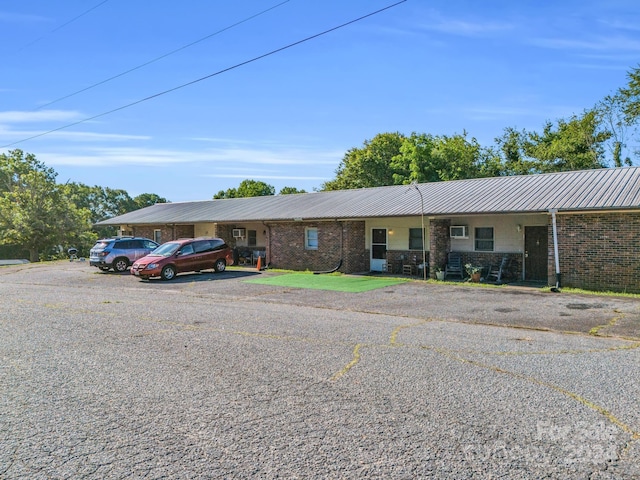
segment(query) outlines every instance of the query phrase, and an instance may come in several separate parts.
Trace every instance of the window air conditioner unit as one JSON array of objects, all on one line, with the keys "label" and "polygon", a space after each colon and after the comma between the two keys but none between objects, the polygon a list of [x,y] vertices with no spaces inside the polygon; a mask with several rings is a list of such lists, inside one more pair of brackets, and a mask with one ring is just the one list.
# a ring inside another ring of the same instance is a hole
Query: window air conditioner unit
[{"label": "window air conditioner unit", "polygon": [[450,237],[456,239],[464,239],[469,238],[468,235],[468,227],[465,225],[459,225],[457,226],[450,226]]},{"label": "window air conditioner unit", "polygon": [[233,229],[233,237],[236,238],[244,238],[245,236],[245,229],[243,228],[239,228],[237,229]]}]

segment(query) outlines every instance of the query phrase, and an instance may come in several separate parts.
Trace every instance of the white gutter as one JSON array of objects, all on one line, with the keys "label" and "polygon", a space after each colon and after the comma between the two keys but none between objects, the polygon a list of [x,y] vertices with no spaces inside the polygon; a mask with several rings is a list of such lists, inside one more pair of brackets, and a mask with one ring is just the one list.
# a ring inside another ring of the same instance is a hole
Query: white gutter
[{"label": "white gutter", "polygon": [[555,292],[559,289],[561,285],[561,277],[559,259],[558,245],[557,228],[556,217],[557,209],[549,209],[549,212],[552,216],[552,227],[553,237],[554,253],[555,267],[556,281]]}]

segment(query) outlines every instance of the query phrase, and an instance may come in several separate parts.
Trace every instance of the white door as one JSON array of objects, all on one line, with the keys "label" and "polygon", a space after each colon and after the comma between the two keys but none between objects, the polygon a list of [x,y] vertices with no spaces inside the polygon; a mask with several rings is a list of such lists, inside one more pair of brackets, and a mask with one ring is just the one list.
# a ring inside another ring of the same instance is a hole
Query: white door
[{"label": "white door", "polygon": [[384,271],[386,266],[387,240],[387,229],[373,228],[371,236],[371,250],[370,271]]}]

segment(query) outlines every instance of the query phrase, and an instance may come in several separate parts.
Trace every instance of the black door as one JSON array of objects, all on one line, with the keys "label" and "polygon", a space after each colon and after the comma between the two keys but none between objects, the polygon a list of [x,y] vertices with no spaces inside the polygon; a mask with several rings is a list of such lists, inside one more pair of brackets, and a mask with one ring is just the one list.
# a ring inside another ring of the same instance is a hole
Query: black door
[{"label": "black door", "polygon": [[525,280],[536,281],[548,281],[548,226],[525,226]]}]

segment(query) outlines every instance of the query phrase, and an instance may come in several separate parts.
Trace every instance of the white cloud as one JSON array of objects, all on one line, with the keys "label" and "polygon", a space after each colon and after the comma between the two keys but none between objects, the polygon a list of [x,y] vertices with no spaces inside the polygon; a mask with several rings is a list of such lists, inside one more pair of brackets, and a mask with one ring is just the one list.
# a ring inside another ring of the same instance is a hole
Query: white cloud
[{"label": "white cloud", "polygon": [[323,152],[307,150],[300,150],[296,149],[292,150],[286,148],[282,149],[276,147],[271,149],[255,148],[257,149],[245,148],[224,148],[212,150],[199,155],[206,156],[211,160],[225,161],[257,165],[289,165],[318,164],[335,164],[342,157],[343,153],[331,152]]},{"label": "white cloud", "polygon": [[136,165],[140,166],[149,165],[155,166],[164,165],[169,165],[188,162],[192,161],[192,157],[184,152],[155,149],[115,148],[104,147],[75,153],[71,151],[67,152],[47,152],[39,153],[37,157],[44,160],[47,165],[58,165],[92,167],[102,167],[106,166],[119,167],[130,165]]},{"label": "white cloud", "polygon": [[54,110],[42,110],[40,111],[6,111],[0,112],[0,123],[10,124],[15,123],[29,123],[47,121],[76,121],[82,118],[82,114],[76,111]]},{"label": "white cloud", "polygon": [[249,168],[253,171],[257,168],[273,166],[336,165],[342,154],[338,155],[332,152],[253,149],[223,149],[196,151],[154,148],[118,147],[94,147],[86,149],[76,147],[67,147],[62,151],[49,149],[48,151],[38,153],[38,157],[50,166],[58,165],[92,167],[139,165],[164,166],[188,163],[208,166],[223,170],[236,171]]},{"label": "white cloud", "polygon": [[[268,175],[258,174],[259,178],[263,180],[285,180],[316,181],[318,180],[323,181],[328,179],[327,177],[315,176],[303,176],[281,175]],[[248,178],[246,174],[218,174],[214,175],[203,175],[204,177],[219,178],[239,178],[244,179]]]},{"label": "white cloud", "polygon": [[458,18],[446,18],[436,12],[432,12],[430,15],[431,18],[429,23],[420,25],[424,29],[455,35],[467,36],[472,37],[504,32],[513,30],[515,27],[512,23],[504,22],[498,22],[489,20],[485,21],[470,21]]},{"label": "white cloud", "polygon": [[591,51],[612,51],[610,52],[631,51],[640,52],[640,40],[630,38],[623,36],[601,36],[588,39],[564,38],[537,38],[530,41],[531,44],[545,48],[566,50],[567,49]]}]

